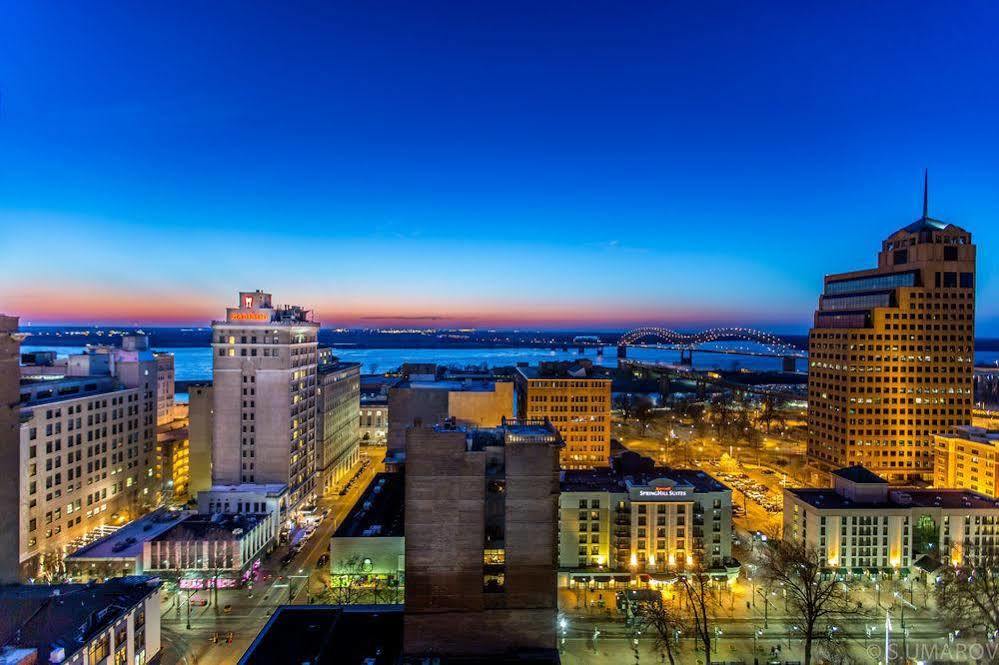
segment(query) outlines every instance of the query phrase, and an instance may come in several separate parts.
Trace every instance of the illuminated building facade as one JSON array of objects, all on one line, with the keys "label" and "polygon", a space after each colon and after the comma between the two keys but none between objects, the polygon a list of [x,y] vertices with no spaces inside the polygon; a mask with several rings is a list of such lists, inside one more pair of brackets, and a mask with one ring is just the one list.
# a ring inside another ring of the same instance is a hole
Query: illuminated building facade
[{"label": "illuminated building facade", "polygon": [[784,538],[804,542],[821,553],[829,568],[838,568],[854,574],[908,572],[924,558],[939,563],[961,563],[966,555],[999,545],[999,507],[994,499],[968,490],[946,489],[894,488],[884,479],[861,466],[851,466],[832,472],[834,487],[821,489],[812,488],[784,489]]},{"label": "illuminated building facade", "polygon": [[727,575],[729,568],[738,574],[738,565],[731,558],[732,490],[702,471],[655,468],[648,472],[626,475],[611,469],[564,471],[560,498],[559,537],[560,586],[588,583],[618,582],[627,585],[636,575],[677,574],[699,562],[718,575]]},{"label": "illuminated building facade", "polygon": [[535,367],[518,367],[516,377],[517,416],[522,419],[547,419],[557,427],[565,443],[561,456],[562,469],[582,469],[609,466],[611,443],[611,377],[601,374],[588,360],[575,363],[542,363]]},{"label": "illuminated building facade", "polygon": [[310,311],[297,306],[273,307],[270,295],[261,291],[240,292],[238,306],[228,308],[225,320],[212,322],[213,389],[212,485],[283,484],[288,485],[288,510],[294,510],[316,493],[316,398],[318,355],[317,335],[320,324],[312,320]]},{"label": "illuminated building facade", "polygon": [[92,346],[83,354],[69,356],[64,376],[33,377],[31,366],[21,367],[20,404],[20,453],[21,457],[19,555],[22,578],[41,577],[61,573],[63,556],[113,528],[145,513],[160,502],[160,485],[156,476],[157,364],[144,337],[124,337],[122,348]]},{"label": "illuminated building facade", "polygon": [[957,427],[953,433],[934,437],[936,445],[934,460],[935,468],[933,485],[937,487],[967,489],[990,496],[999,497],[999,431],[971,426]]},{"label": "illuminated building facade", "polygon": [[317,383],[317,426],[316,464],[319,494],[327,494],[338,490],[349,479],[360,460],[359,434],[360,406],[360,364],[340,362],[332,359],[319,365]]},{"label": "illuminated building facade", "polygon": [[933,435],[971,423],[973,377],[976,249],[967,230],[928,217],[924,206],[924,217],[888,237],[882,244],[876,269],[827,276],[809,337],[809,459],[826,472],[843,466],[863,465],[893,482],[933,480]]},{"label": "illuminated building facade", "polygon": [[212,447],[213,425],[213,392],[211,384],[189,385],[188,394],[188,409],[189,491],[192,496],[197,496],[198,492],[210,490],[212,483]]}]

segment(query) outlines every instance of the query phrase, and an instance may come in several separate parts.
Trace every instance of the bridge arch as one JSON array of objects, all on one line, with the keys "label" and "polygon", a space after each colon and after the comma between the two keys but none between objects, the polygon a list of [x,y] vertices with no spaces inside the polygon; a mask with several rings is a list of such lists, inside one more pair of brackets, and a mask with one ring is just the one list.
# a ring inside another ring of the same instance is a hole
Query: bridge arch
[{"label": "bridge arch", "polygon": [[659,343],[677,346],[683,349],[692,350],[705,343],[731,340],[756,342],[762,345],[770,352],[776,355],[801,354],[800,350],[773,334],[749,328],[735,327],[714,328],[688,334],[661,327],[640,327],[627,332],[618,341],[618,348],[634,345],[643,340],[654,340]]}]

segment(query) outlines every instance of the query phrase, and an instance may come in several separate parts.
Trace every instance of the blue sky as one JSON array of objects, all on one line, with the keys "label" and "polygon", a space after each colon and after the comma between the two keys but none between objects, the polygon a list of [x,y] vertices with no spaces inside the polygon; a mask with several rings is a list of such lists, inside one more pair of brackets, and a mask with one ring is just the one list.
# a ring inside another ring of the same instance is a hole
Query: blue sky
[{"label": "blue sky", "polygon": [[992,248],[999,246],[999,45],[994,35],[999,6],[989,3],[846,3],[833,6],[792,3],[283,3],[4,3],[0,5],[0,228],[0,309],[32,321],[195,322],[219,316],[241,288],[265,288],[280,301],[308,304],[330,325],[407,319],[477,324],[608,327],[653,322],[687,328],[718,323],[749,324],[787,331],[806,329],[825,273],[872,267],[881,239],[919,216],[922,168],[930,168],[932,214],[970,229],[979,247],[979,333],[999,336],[999,280]]}]

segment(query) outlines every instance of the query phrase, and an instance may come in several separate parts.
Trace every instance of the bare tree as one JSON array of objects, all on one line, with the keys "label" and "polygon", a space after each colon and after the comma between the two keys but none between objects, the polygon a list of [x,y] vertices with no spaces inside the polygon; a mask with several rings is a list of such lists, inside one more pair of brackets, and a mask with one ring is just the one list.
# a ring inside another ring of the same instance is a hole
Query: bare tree
[{"label": "bare tree", "polygon": [[946,566],[941,572],[935,591],[938,610],[948,627],[993,638],[999,634],[999,549],[989,548],[976,551],[966,545],[964,561],[958,566]]},{"label": "bare tree", "polygon": [[360,604],[365,593],[364,584],[368,574],[367,567],[360,556],[355,555],[350,557],[336,561],[332,566],[330,590],[333,604],[342,605]]},{"label": "bare tree", "polygon": [[656,650],[667,659],[670,665],[675,665],[676,659],[679,655],[679,637],[686,622],[686,618],[672,608],[663,603],[661,598],[656,601],[645,601],[638,604],[636,614],[640,627],[652,633]]},{"label": "bare tree", "polygon": [[831,622],[837,618],[843,618],[857,614],[857,605],[850,600],[847,586],[826,569],[824,559],[819,551],[800,541],[770,538],[763,551],[761,566],[762,577],[772,586],[782,586],[785,592],[790,615],[799,617],[802,624],[802,637],[804,644],[804,665],[811,665],[814,644],[837,637],[837,628]]},{"label": "bare tree", "polygon": [[682,595],[690,614],[688,618],[693,620],[694,632],[704,651],[705,665],[711,665],[712,661],[711,656],[713,631],[717,602],[710,576],[704,565],[702,560],[698,558],[679,578],[678,582],[680,586]]}]

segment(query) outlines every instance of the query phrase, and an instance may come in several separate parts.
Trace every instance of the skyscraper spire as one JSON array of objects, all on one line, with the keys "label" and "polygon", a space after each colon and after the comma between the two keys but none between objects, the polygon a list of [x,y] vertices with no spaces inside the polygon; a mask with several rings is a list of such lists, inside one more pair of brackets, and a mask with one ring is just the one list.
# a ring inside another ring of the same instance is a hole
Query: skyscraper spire
[{"label": "skyscraper spire", "polygon": [[928,169],[924,167],[924,182],[923,209],[922,218],[924,219],[928,218]]}]

